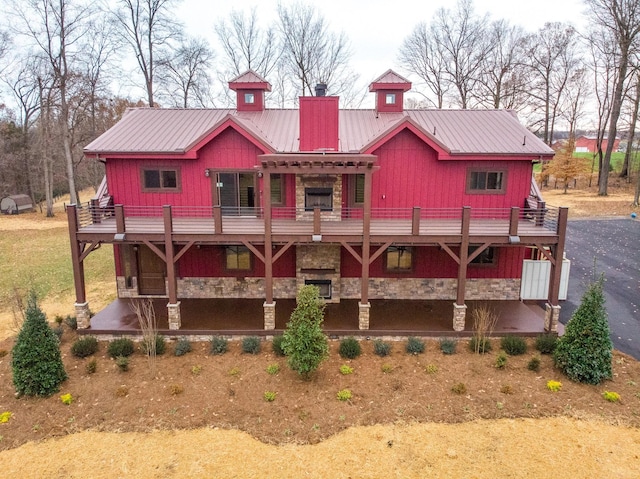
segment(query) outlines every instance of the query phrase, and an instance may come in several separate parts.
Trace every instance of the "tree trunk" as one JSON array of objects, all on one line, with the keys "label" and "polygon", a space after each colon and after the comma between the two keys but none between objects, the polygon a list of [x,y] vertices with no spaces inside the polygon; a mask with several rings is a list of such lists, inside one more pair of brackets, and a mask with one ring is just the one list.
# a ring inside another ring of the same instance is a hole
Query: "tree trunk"
[{"label": "tree trunk", "polygon": [[631,154],[633,147],[633,143],[635,135],[635,128],[638,117],[639,110],[640,104],[640,77],[638,77],[636,84],[636,94],[634,104],[634,108],[628,136],[628,141],[623,164],[621,172],[619,177],[627,178],[629,174],[629,167]]}]

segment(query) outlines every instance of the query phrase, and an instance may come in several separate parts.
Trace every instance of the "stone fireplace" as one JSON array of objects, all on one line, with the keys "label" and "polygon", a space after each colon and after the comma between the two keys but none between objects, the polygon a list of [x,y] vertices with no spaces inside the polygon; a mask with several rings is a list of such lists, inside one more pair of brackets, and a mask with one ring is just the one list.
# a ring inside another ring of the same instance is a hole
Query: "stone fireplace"
[{"label": "stone fireplace", "polygon": [[317,206],[321,211],[321,216],[322,220],[337,221],[341,220],[342,200],[342,175],[296,175],[296,220],[313,219],[313,211]]}]

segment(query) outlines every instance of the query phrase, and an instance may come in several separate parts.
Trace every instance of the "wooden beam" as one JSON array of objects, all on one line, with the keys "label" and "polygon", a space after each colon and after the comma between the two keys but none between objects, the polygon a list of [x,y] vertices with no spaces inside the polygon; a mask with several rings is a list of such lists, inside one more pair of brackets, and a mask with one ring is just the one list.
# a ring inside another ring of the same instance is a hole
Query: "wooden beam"
[{"label": "wooden beam", "polygon": [[125,233],[126,227],[125,223],[124,208],[122,204],[114,205],[114,210],[116,221],[116,233],[120,234]]},{"label": "wooden beam", "polygon": [[293,241],[289,241],[288,243],[284,245],[279,249],[275,255],[273,255],[272,262],[275,263],[291,246],[295,244],[295,242]]},{"label": "wooden beam", "polygon": [[87,256],[101,245],[101,241],[93,241],[89,247],[85,249],[81,250],[82,252],[79,259],[82,263]]},{"label": "wooden beam", "polygon": [[419,207],[415,207],[413,208],[412,217],[412,235],[416,236],[419,235],[420,223],[420,216],[421,208]]},{"label": "wooden beam", "polygon": [[78,225],[77,210],[76,205],[69,205],[67,208],[67,215],[69,230],[74,283],[76,298],[76,303],[82,304],[86,302],[85,280],[83,262],[81,259],[81,245],[77,238]]},{"label": "wooden beam", "polygon": [[393,244],[392,242],[387,242],[378,248],[373,255],[370,256],[369,260],[369,264],[372,264],[387,248]]},{"label": "wooden beam", "polygon": [[456,304],[460,306],[464,305],[464,301],[466,285],[467,267],[468,267],[467,260],[469,241],[469,233],[471,213],[471,207],[465,206],[462,211],[462,224],[461,229],[462,239],[460,247],[460,261],[458,269]]},{"label": "wooden beam", "polygon": [[518,225],[520,213],[520,208],[516,207],[512,207],[510,213],[509,232],[509,236],[517,236],[518,232]]},{"label": "wooden beam", "polygon": [[549,303],[553,306],[558,306],[561,273],[566,239],[566,231],[568,216],[568,208],[564,207],[559,207],[557,227],[558,242],[552,249],[555,260],[551,267],[549,290]]},{"label": "wooden beam", "polygon": [[272,229],[272,214],[271,191],[271,172],[268,170],[263,173],[263,197],[264,219],[264,254],[263,259],[265,267],[265,301],[268,305],[273,303],[273,270]]},{"label": "wooden beam", "polygon": [[252,251],[255,256],[259,258],[258,259],[264,263],[265,261],[265,256],[253,245],[247,241],[242,241],[242,242],[248,249]]},{"label": "wooden beam", "polygon": [[144,239],[146,240],[143,240],[143,243],[147,246],[161,259],[166,263],[167,260],[165,254],[156,246],[148,240]]},{"label": "wooden beam", "polygon": [[314,208],[313,211],[313,235],[320,235],[321,233],[321,219],[320,208]]},{"label": "wooden beam", "polygon": [[163,208],[164,230],[165,240],[165,260],[166,264],[168,288],[169,304],[177,304],[177,282],[174,257],[174,247],[172,233],[173,233],[171,205],[164,205]]},{"label": "wooden beam", "polygon": [[222,234],[223,232],[222,216],[221,211],[221,206],[217,205],[213,207],[214,229],[215,234]]},{"label": "wooden beam", "polygon": [[347,243],[343,241],[342,240],[341,244],[361,265],[362,263],[362,257]]},{"label": "wooden beam", "polygon": [[367,304],[369,300],[368,297],[370,258],[370,243],[372,188],[372,170],[367,170],[364,174],[365,179],[364,190],[363,221],[362,249],[361,276],[361,304]]},{"label": "wooden beam", "polygon": [[492,244],[489,242],[485,242],[484,244],[475,249],[471,255],[468,255],[467,260],[467,264],[469,264],[480,254],[488,247]]},{"label": "wooden beam", "polygon": [[451,258],[459,265],[460,265],[460,257],[453,252],[449,247],[447,244],[441,242],[439,243],[438,243],[441,248],[448,253]]},{"label": "wooden beam", "polygon": [[180,249],[180,250],[174,257],[174,264],[195,244],[195,241],[190,241],[185,245]]},{"label": "wooden beam", "polygon": [[536,243],[535,245],[540,252],[544,255],[546,259],[550,261],[552,265],[555,264],[555,259],[551,253],[543,247],[543,245]]}]

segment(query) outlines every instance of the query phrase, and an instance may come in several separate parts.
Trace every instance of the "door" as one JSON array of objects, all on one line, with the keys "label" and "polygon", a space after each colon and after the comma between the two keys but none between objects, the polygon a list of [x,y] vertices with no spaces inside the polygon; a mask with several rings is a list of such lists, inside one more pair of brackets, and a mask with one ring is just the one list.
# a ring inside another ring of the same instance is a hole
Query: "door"
[{"label": "door", "polygon": [[[149,248],[145,245],[139,245],[137,253],[138,267],[138,292],[142,295],[166,295],[166,290],[165,284],[166,270],[165,262],[160,258]],[[159,249],[164,250],[164,246],[158,246]]]},{"label": "door", "polygon": [[255,215],[256,197],[256,175],[251,173],[221,172],[216,175],[217,204],[221,205],[222,215]]}]

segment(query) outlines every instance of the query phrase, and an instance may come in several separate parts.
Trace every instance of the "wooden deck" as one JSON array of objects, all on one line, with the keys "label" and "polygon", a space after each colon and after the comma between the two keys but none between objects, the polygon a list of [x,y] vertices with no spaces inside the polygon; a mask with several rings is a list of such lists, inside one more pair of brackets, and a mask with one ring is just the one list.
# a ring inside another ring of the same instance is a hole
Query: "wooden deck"
[{"label": "wooden deck", "polygon": [[[324,329],[327,334],[340,337],[352,335],[361,336],[455,336],[468,337],[472,335],[472,320],[468,318],[465,330],[459,333],[452,330],[452,301],[392,300],[371,300],[371,322],[369,330],[358,330],[358,300],[344,300],[337,304],[328,304],[325,313]],[[182,325],[181,330],[169,330],[166,305],[166,299],[155,299],[154,303],[159,329],[163,334],[172,336],[191,335],[219,335],[232,336],[281,334],[295,306],[295,300],[276,300],[276,330],[267,331],[263,330],[263,300],[209,299],[181,299]],[[525,336],[539,335],[544,332],[544,310],[537,304],[518,301],[493,301],[488,303],[498,316],[498,322],[493,334],[497,336],[511,334]],[[81,330],[81,334],[140,334],[138,322],[128,299],[118,299],[94,316],[89,329]],[[481,302],[468,301],[469,312]]]}]

